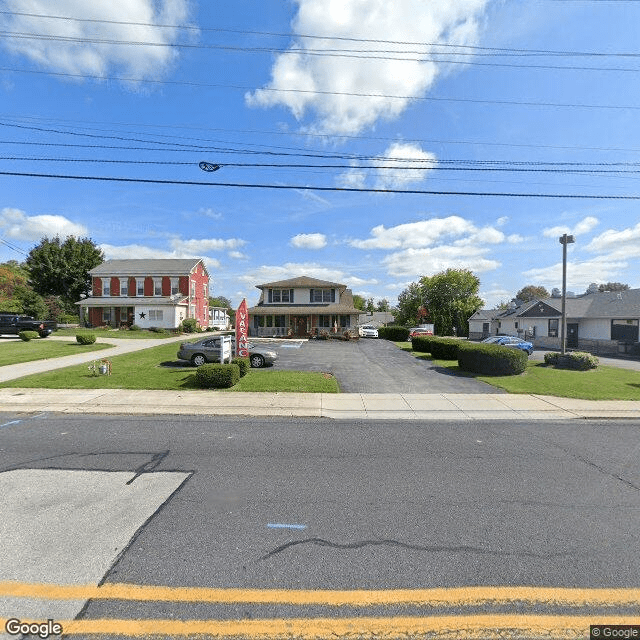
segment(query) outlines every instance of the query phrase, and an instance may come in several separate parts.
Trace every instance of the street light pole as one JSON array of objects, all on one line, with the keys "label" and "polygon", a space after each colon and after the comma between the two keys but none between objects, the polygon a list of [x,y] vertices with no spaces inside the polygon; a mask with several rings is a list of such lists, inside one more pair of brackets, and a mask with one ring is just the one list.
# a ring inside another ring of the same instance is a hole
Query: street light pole
[{"label": "street light pole", "polygon": [[562,288],[562,309],[561,332],[561,355],[564,355],[566,351],[566,276],[567,254],[567,244],[574,243],[575,241],[574,236],[565,234],[559,238],[559,242],[563,245],[563,265]]}]

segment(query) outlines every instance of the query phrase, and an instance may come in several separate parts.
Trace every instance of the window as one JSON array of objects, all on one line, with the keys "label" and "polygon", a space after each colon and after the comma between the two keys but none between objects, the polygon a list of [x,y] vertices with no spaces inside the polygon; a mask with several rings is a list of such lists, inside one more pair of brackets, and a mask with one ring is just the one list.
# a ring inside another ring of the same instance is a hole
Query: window
[{"label": "window", "polygon": [[111,322],[111,308],[105,307],[104,307],[102,311],[103,311],[102,315],[102,319],[105,324],[107,324]]},{"label": "window", "polygon": [[550,319],[548,322],[548,337],[558,337],[558,333],[559,321],[558,319]]},{"label": "window", "polygon": [[162,282],[161,278],[155,278],[153,279],[154,285],[154,296],[161,296],[162,294]]},{"label": "window", "polygon": [[110,278],[103,278],[102,281],[102,295],[105,296],[109,296],[111,295],[110,286]]},{"label": "window", "polygon": [[190,284],[190,294],[193,299],[195,296],[195,286],[196,286],[194,281],[191,281]]},{"label": "window", "polygon": [[319,315],[318,318],[318,326],[321,327],[325,328],[329,328],[332,326],[331,321],[331,316],[329,315]]},{"label": "window", "polygon": [[628,342],[638,342],[639,334],[639,321],[636,319],[623,319],[619,320],[611,320],[611,340],[616,340]]},{"label": "window", "polygon": [[273,327],[273,316],[266,316],[266,327],[268,328]]},{"label": "window", "polygon": [[348,315],[341,315],[340,318],[340,327],[343,328],[349,328],[350,326],[350,316]]},{"label": "window", "polygon": [[285,326],[285,316],[283,315],[277,315],[275,316],[274,317],[274,326],[284,328]]},{"label": "window", "polygon": [[324,303],[335,302],[335,289],[310,289],[310,302],[319,303]]},{"label": "window", "polygon": [[151,309],[153,310],[149,310],[149,321],[162,321],[163,319],[163,310],[155,310]]},{"label": "window", "polygon": [[264,316],[254,316],[254,328],[260,328],[265,326],[265,320]]},{"label": "window", "polygon": [[128,296],[128,278],[121,278],[119,279],[120,283],[120,296]]},{"label": "window", "polygon": [[176,277],[172,277],[171,280],[171,295],[174,295],[179,293],[179,279]]},{"label": "window", "polygon": [[269,289],[268,294],[268,303],[292,303],[294,298],[294,289]]},{"label": "window", "polygon": [[136,278],[136,286],[137,296],[144,296],[144,278]]}]

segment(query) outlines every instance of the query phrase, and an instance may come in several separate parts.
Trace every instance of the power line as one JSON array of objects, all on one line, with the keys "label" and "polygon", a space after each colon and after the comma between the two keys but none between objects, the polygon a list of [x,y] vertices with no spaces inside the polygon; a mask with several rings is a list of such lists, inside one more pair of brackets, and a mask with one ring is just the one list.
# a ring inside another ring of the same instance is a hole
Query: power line
[{"label": "power line", "polygon": [[0,171],[0,175],[19,177],[89,181],[115,182],[149,184],[191,186],[220,187],[232,188],[310,191],[332,192],[394,194],[417,195],[460,196],[559,199],[618,200],[640,200],[640,195],[608,195],[574,194],[525,193],[503,192],[440,191],[431,190],[370,188],[314,186],[304,185],[286,185],[250,183],[232,183],[155,179],[133,178],[105,176],[70,175]]},{"label": "power line", "polygon": [[[616,110],[640,110],[640,106],[630,105],[601,105],[591,104],[498,100],[463,98],[450,98],[430,96],[416,96],[327,91],[319,90],[289,89],[278,89],[270,87],[261,87],[259,91],[279,93],[294,93],[316,95],[338,96],[428,101],[519,106],[529,106],[559,108],[574,108]],[[191,81],[161,80],[112,76],[103,76],[22,69],[6,67],[0,67],[0,71],[45,75],[50,76],[102,80],[109,80],[127,83],[136,83],[229,89],[245,91],[256,91],[256,87],[214,83],[206,83]]]}]

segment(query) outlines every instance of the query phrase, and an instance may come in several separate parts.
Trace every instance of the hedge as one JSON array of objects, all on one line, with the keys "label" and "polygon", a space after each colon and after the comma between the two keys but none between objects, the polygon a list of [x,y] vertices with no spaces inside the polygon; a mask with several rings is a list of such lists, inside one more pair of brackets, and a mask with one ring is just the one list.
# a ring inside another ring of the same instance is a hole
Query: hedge
[{"label": "hedge", "polygon": [[250,362],[249,358],[243,357],[236,357],[231,360],[231,364],[238,365],[241,378],[245,376],[248,372],[250,367]]},{"label": "hedge", "polygon": [[79,344],[84,345],[88,345],[92,344],[96,342],[96,335],[92,333],[85,333],[81,334],[76,334],[76,340]]},{"label": "hedge", "polygon": [[585,371],[591,369],[597,368],[599,362],[598,358],[587,352],[571,352],[564,355],[557,352],[545,353],[544,359],[545,364],[554,366],[555,368],[564,369],[580,370]]},{"label": "hedge", "polygon": [[396,342],[407,341],[409,336],[409,329],[405,327],[392,325],[393,326],[381,327],[378,330],[378,334],[379,338],[380,338]]},{"label": "hedge", "polygon": [[186,318],[181,323],[181,327],[182,332],[187,333],[191,333],[196,332],[197,326],[197,320],[194,318]]},{"label": "hedge", "polygon": [[412,350],[418,352],[427,353],[431,353],[431,341],[435,339],[434,336],[421,335],[411,338]]},{"label": "hedge", "polygon": [[461,370],[488,375],[518,375],[526,371],[528,359],[527,353],[519,349],[498,345],[463,342],[459,344],[458,355],[458,364]]},{"label": "hedge", "polygon": [[204,364],[197,368],[195,375],[197,386],[201,388],[230,388],[239,382],[240,378],[240,368],[238,364],[229,363],[231,364]]},{"label": "hedge", "polygon": [[449,360],[454,360],[458,359],[458,353],[460,345],[462,341],[454,338],[446,338],[430,337],[430,353],[434,359]]},{"label": "hedge", "polygon": [[25,330],[19,332],[18,335],[22,341],[29,341],[32,339],[36,339],[39,337],[39,333],[36,331]]}]

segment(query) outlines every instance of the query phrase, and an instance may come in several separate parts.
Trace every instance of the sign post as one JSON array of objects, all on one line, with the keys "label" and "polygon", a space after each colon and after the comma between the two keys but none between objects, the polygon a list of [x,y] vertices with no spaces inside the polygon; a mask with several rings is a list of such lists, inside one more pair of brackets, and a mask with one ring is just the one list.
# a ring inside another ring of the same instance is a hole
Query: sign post
[{"label": "sign post", "polygon": [[236,355],[239,357],[248,357],[248,316],[246,299],[243,299],[236,313]]}]

